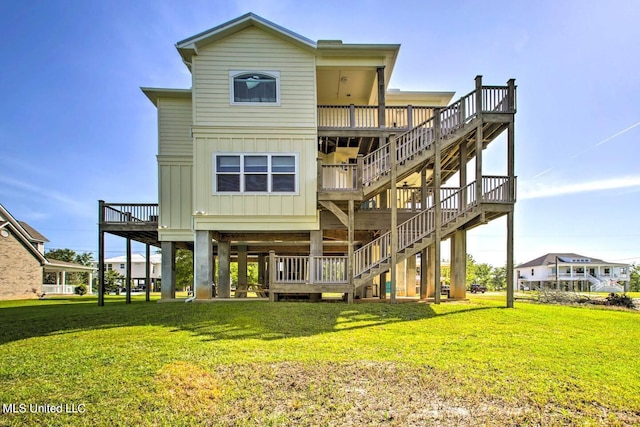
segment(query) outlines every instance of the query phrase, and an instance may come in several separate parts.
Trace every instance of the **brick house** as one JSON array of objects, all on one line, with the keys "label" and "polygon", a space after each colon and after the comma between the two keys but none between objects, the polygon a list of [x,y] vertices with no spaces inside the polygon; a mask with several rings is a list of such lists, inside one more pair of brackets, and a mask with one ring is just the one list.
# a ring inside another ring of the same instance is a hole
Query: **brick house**
[{"label": "brick house", "polygon": [[0,300],[9,299],[35,298],[42,293],[42,282],[44,265],[48,262],[44,256],[44,243],[48,240],[34,229],[27,224],[17,220],[0,204]]}]

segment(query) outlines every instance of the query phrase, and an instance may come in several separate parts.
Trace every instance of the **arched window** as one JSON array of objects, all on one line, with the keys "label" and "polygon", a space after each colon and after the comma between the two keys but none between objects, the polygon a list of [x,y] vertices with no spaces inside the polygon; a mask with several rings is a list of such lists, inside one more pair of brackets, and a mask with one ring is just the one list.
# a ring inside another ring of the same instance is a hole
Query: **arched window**
[{"label": "arched window", "polygon": [[230,71],[231,87],[231,104],[237,104],[256,103],[279,104],[279,72],[273,71]]}]

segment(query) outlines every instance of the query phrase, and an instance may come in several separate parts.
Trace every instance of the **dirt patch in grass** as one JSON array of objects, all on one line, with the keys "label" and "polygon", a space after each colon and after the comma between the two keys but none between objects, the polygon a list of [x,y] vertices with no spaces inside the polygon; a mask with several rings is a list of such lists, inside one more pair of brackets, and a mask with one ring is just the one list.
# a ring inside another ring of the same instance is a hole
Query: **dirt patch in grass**
[{"label": "dirt patch in grass", "polygon": [[[554,407],[553,402],[546,402],[543,406],[524,397],[515,401],[496,396],[479,395],[476,391],[465,395],[459,391],[470,387],[427,366],[416,367],[408,364],[363,362],[311,365],[302,363],[280,362],[282,363],[217,366],[213,375],[191,366],[189,374],[175,373],[173,368],[182,368],[174,365],[169,368],[171,375],[161,374],[158,384],[168,388],[171,399],[186,400],[179,392],[186,392],[188,405],[173,405],[173,409],[185,416],[198,424],[231,426],[246,425],[350,426],[423,426],[428,425],[451,426],[500,425],[564,425],[584,422],[586,417],[594,425],[630,425],[640,420],[640,414],[626,413],[613,413],[599,406],[592,406],[585,415],[583,409]],[[201,388],[213,387],[213,392],[203,394]]]},{"label": "dirt patch in grass", "polygon": [[174,362],[163,367],[154,379],[156,393],[155,397],[162,406],[175,412],[190,412],[196,410],[209,409],[218,406],[222,393],[217,380],[212,374],[195,365],[183,362]]}]

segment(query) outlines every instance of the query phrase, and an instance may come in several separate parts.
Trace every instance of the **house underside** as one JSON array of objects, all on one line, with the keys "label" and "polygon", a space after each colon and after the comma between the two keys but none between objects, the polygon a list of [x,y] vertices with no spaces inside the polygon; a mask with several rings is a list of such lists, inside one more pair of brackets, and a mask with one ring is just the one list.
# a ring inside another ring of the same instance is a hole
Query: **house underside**
[{"label": "house underside", "polygon": [[[343,294],[348,301],[361,297],[377,296],[395,301],[396,297],[407,296],[440,301],[440,241],[451,240],[451,298],[464,298],[466,294],[466,231],[507,215],[507,271],[513,271],[513,215],[516,196],[516,180],[514,172],[514,117],[516,110],[516,88],[513,79],[504,86],[483,86],[481,77],[477,77],[475,89],[447,107],[384,106],[384,94],[377,106],[318,105],[317,230],[273,229],[270,224],[244,225],[235,230],[193,229],[193,241],[160,241],[157,236],[162,229],[158,206],[153,204],[123,204],[99,202],[100,272],[104,271],[104,232],[162,248],[162,299],[175,299],[175,249],[182,248],[194,250],[195,299],[200,300],[231,297],[230,262],[238,262],[238,284],[247,284],[247,262],[258,262],[258,284],[268,291],[270,300],[275,301],[292,296],[316,299],[325,294]],[[483,175],[483,150],[500,135],[506,132],[506,173],[504,177]],[[507,306],[513,306],[513,278],[508,274]],[[342,153],[349,161],[328,162],[331,153]],[[419,285],[416,293],[416,258],[420,260]],[[192,222],[196,224],[203,213],[194,209]],[[467,176],[468,165],[473,159],[474,173]]]}]

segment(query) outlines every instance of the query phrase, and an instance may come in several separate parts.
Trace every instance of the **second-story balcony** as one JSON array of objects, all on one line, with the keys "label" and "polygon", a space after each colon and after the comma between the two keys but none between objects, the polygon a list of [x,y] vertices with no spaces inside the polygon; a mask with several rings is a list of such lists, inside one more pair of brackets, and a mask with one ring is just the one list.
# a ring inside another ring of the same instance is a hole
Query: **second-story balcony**
[{"label": "second-story balcony", "polygon": [[378,130],[382,128],[392,128],[401,131],[409,130],[418,124],[426,121],[433,116],[436,107],[400,106],[352,105],[318,105],[318,131],[352,130]]}]

